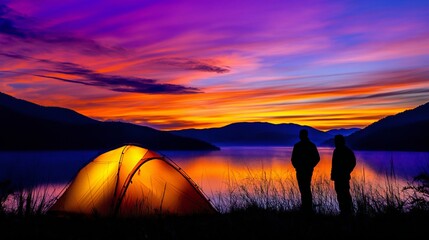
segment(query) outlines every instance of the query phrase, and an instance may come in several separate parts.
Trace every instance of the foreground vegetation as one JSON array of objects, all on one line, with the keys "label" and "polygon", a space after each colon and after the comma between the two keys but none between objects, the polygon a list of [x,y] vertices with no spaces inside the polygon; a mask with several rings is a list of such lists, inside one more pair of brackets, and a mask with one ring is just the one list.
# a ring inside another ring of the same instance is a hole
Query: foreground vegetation
[{"label": "foreground vegetation", "polygon": [[248,209],[248,210],[210,216],[205,215],[191,216],[153,216],[149,218],[127,219],[93,218],[59,218],[47,216],[33,216],[24,218],[8,216],[0,218],[1,239],[28,239],[32,238],[45,239],[174,239],[277,239],[281,238],[288,239],[346,239],[373,238],[386,239],[390,238],[415,239],[422,235],[426,235],[426,231],[429,215],[425,213],[399,214],[388,214],[371,217],[367,216],[356,216],[348,220],[335,216],[321,215],[317,214],[311,217],[304,216],[297,212],[274,212],[258,209]]},{"label": "foreground vegetation", "polygon": [[[159,215],[135,218],[119,218],[81,217],[75,216],[61,217],[46,215],[46,210],[53,204],[44,193],[23,191],[12,193],[7,191],[5,182],[0,190],[0,239],[22,239],[26,238],[61,239],[222,239],[317,239],[378,238],[382,239],[395,238],[417,239],[426,234],[426,229],[429,222],[429,174],[421,174],[404,187],[398,186],[394,175],[388,175],[382,188],[366,184],[365,179],[355,179],[352,183],[352,194],[354,198],[355,216],[346,218],[339,215],[335,196],[328,180],[324,177],[315,178],[313,188],[315,211],[314,215],[305,215],[299,212],[299,193],[292,179],[278,179],[268,173],[264,172],[259,174],[250,173],[242,182],[230,179],[227,192],[212,198],[213,203],[218,209],[220,213],[213,215],[173,216]],[[8,209],[4,206],[7,195],[16,202],[14,209]]]}]

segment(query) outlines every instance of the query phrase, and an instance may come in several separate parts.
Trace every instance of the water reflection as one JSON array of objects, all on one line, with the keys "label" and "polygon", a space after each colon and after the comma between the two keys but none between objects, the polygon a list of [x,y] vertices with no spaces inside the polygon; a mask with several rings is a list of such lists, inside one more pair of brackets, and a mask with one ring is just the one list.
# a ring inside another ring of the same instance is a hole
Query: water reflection
[{"label": "water reflection", "polygon": [[[221,191],[226,187],[226,183],[232,176],[237,180],[243,180],[251,174],[269,173],[272,178],[289,178],[294,176],[294,170],[291,164],[290,159],[292,148],[288,147],[224,147],[221,151],[207,152],[165,151],[161,153],[172,159],[180,165],[205,191],[212,192]],[[386,175],[394,174],[399,184],[404,185],[421,172],[429,170],[429,152],[395,152],[373,151],[355,151],[357,162],[356,167],[351,177],[358,180],[363,179],[374,185],[384,184],[386,179]],[[314,170],[314,177],[329,178],[333,148],[319,148],[321,160]]]},{"label": "water reflection", "polygon": [[32,151],[12,152],[0,152],[0,180],[7,179],[11,180],[16,187],[29,187],[36,185],[54,183],[66,183],[76,174],[79,169],[102,152],[98,151]]},{"label": "water reflection", "polygon": [[[292,148],[288,147],[225,147],[220,151],[158,151],[175,162],[196,182],[209,197],[213,197],[218,194],[230,191],[231,182],[238,183],[248,181],[252,178],[263,176],[268,177],[274,182],[281,182],[287,179],[293,186],[295,173],[290,162]],[[0,152],[0,181],[7,179],[12,181],[15,187],[24,187],[38,189],[50,189],[53,195],[61,193],[66,186],[83,166],[101,153],[96,151],[51,151],[49,152]],[[387,176],[394,174],[396,184],[400,187],[405,186],[415,176],[424,171],[429,172],[429,152],[395,152],[373,151],[355,151],[357,159],[357,165],[352,175],[353,181],[364,181],[372,187],[381,187],[385,186]],[[321,159],[314,172],[315,179],[329,179],[333,148],[319,148]]]}]

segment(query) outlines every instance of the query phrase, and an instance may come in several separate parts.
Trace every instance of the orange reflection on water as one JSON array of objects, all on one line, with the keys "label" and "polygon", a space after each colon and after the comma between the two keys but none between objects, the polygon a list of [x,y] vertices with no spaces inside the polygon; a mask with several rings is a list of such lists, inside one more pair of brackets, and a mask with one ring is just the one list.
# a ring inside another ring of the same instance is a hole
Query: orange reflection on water
[{"label": "orange reflection on water", "polygon": [[[223,147],[221,151],[192,151],[188,152],[184,151],[167,151],[162,154],[174,161],[181,168],[195,181],[211,200],[221,197],[226,200],[232,192],[236,192],[238,188],[244,187],[252,194],[258,194],[257,190],[264,186],[264,194],[288,200],[296,200],[298,191],[295,177],[295,173],[290,160],[292,148],[288,147]],[[388,190],[394,189],[398,195],[403,196],[402,187],[409,185],[409,178],[404,177],[403,171],[408,171],[414,167],[413,173],[421,170],[417,165],[429,166],[429,153],[387,152],[356,151],[357,164],[352,174],[352,195],[362,194],[355,187],[363,187],[369,195],[375,191],[381,196]],[[331,161],[333,148],[319,148],[321,160],[314,170],[313,180],[316,196],[329,195],[329,199],[335,199],[335,193],[333,189],[333,184],[330,180]],[[51,184],[43,183],[27,191],[46,197],[46,201],[54,200],[65,190],[66,184]],[[10,196],[5,205],[12,209],[16,209],[18,202],[15,194]],[[394,167],[396,171],[390,171],[390,167]],[[138,174],[147,174],[146,170]],[[391,159],[393,166],[388,166]]]},{"label": "orange reflection on water", "polygon": [[[250,147],[249,151],[255,151],[255,156],[246,158],[250,153],[244,156],[237,153],[237,155],[219,154],[216,152],[191,157],[192,161],[180,161],[179,164],[188,174],[203,190],[207,195],[212,196],[223,194],[228,194],[232,187],[243,186],[247,184],[264,184],[263,182],[270,181],[275,189],[277,183],[283,184],[288,183],[287,188],[296,189],[295,171],[291,163],[290,158],[291,148],[285,147],[269,147],[270,150],[274,149],[275,153],[264,154],[267,149]],[[407,180],[399,177],[388,179],[385,173],[376,172],[373,167],[367,164],[360,154],[356,154],[357,160],[357,164],[351,175],[352,178],[351,182],[353,190],[353,185],[362,185],[366,188],[377,189],[381,191],[387,187],[388,181],[400,189],[408,184]],[[318,184],[324,184],[323,188],[333,192],[333,183],[330,179],[332,148],[319,148],[321,159],[317,166],[315,167],[313,177],[313,185]],[[232,148],[226,148],[226,151],[233,151]],[[250,188],[256,187],[247,185]]]}]

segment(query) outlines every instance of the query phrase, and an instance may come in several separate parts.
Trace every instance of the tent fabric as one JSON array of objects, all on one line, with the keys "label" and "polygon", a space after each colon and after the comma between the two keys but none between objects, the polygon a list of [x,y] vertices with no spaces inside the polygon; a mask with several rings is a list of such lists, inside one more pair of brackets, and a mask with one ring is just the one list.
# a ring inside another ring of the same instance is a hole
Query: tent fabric
[{"label": "tent fabric", "polygon": [[49,210],[52,213],[71,213],[75,214],[112,216],[137,216],[162,213],[182,215],[200,213],[213,213],[217,211],[203,192],[196,184],[177,164],[153,151],[134,145],[125,145],[100,155],[81,169],[64,192]]}]

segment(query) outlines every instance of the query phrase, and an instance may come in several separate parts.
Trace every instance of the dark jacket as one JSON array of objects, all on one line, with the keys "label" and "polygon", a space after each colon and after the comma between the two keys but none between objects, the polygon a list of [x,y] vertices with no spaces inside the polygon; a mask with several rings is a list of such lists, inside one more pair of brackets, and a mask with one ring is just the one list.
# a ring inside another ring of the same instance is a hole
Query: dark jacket
[{"label": "dark jacket", "polygon": [[354,154],[352,150],[346,146],[342,146],[334,149],[332,160],[331,176],[331,180],[335,181],[340,180],[350,180],[351,176],[350,175],[356,165],[356,159]]},{"label": "dark jacket", "polygon": [[313,168],[317,165],[320,160],[320,156],[318,151],[316,145],[309,140],[308,139],[304,139],[295,144],[292,152],[291,161],[293,166],[296,170],[297,171],[304,171],[309,172],[313,171]]}]

